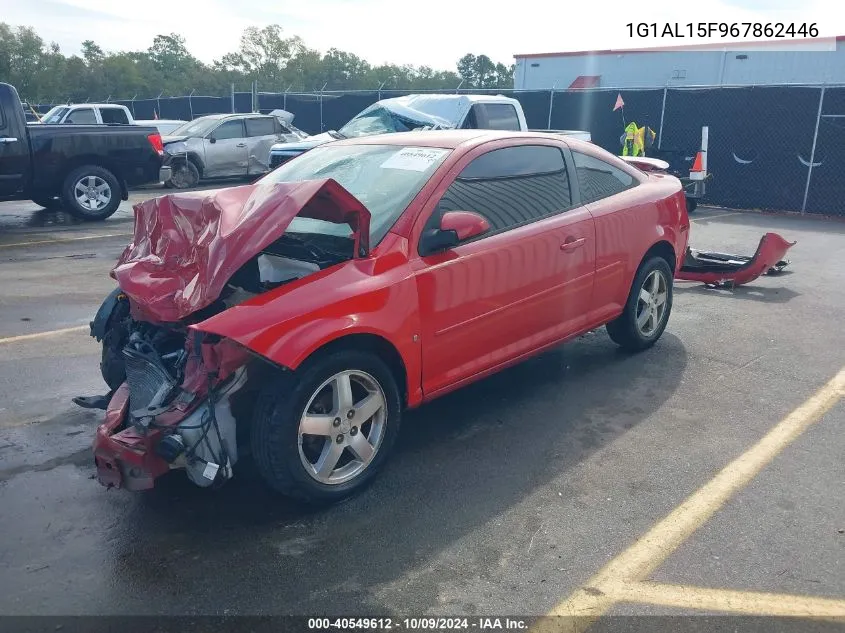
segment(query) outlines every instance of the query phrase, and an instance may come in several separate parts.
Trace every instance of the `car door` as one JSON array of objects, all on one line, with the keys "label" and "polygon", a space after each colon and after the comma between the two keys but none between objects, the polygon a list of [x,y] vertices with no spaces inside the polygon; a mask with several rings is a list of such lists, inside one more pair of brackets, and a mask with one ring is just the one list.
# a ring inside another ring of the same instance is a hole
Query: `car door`
[{"label": "car door", "polygon": [[581,199],[595,219],[596,235],[595,313],[594,320],[601,320],[620,312],[625,304],[641,253],[631,247],[632,241],[642,233],[642,226],[652,226],[641,214],[653,212],[648,204],[635,204],[627,193],[640,182],[630,173],[627,165],[617,166],[590,154],[572,149],[572,155],[579,185]]},{"label": "car door", "polygon": [[535,145],[502,146],[502,142],[481,146],[466,156],[433,195],[424,209],[425,228],[435,228],[443,212],[459,210],[481,214],[492,227],[486,234],[441,253],[418,258],[414,264],[420,304],[424,394],[429,398],[578,331],[583,325],[590,308],[595,261],[594,222],[588,210],[574,205],[562,146],[539,142]]},{"label": "car door", "polygon": [[249,162],[248,171],[249,175],[259,175],[270,171],[270,149],[272,145],[282,140],[281,127],[275,117],[269,116],[251,117],[245,119]]},{"label": "car door", "polygon": [[27,140],[25,136],[25,130],[20,129],[14,123],[11,112],[5,112],[0,104],[0,197],[13,195],[22,190],[26,182],[29,170],[29,152]]},{"label": "car door", "polygon": [[203,139],[205,164],[203,175],[207,177],[223,177],[244,176],[248,175],[248,147],[245,134],[243,119],[238,118],[224,121]]}]

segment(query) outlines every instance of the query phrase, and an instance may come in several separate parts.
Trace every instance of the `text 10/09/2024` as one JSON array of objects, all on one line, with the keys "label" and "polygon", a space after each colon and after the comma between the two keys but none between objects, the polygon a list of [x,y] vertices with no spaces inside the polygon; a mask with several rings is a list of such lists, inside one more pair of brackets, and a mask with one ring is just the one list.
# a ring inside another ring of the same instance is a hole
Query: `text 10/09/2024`
[{"label": "text 10/09/2024", "polygon": [[690,38],[728,37],[759,38],[813,38],[818,37],[819,31],[816,23],[767,23],[749,22],[733,23],[709,22],[707,23],[630,23],[626,24],[629,37],[652,38],[660,37],[681,39]]}]

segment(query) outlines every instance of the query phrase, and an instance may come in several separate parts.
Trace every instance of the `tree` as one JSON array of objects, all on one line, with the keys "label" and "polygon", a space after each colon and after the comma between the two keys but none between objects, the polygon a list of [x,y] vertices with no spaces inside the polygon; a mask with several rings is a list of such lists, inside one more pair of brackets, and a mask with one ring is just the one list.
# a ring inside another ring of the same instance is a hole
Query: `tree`
[{"label": "tree", "polygon": [[457,68],[459,76],[464,80],[464,87],[471,88],[495,88],[512,87],[512,72],[510,80],[507,78],[508,70],[503,64],[495,64],[487,55],[479,55],[467,54],[458,61]]},{"label": "tree", "polygon": [[16,86],[23,99],[36,103],[42,100],[55,102],[115,99],[150,98],[163,92],[170,95],[185,95],[195,91],[206,94],[226,95],[233,83],[241,90],[246,89],[251,81],[258,80],[263,91],[317,91],[327,84],[329,89],[375,89],[382,85],[385,90],[452,90],[463,80],[463,88],[506,88],[512,85],[513,67],[493,63],[487,55],[466,55],[458,61],[458,73],[421,66],[383,64],[375,66],[354,54],[333,47],[324,53],[311,49],[297,36],[287,36],[279,25],[248,28],[243,32],[238,49],[223,56],[210,65],[202,63],[190,53],[183,37],[174,33],[156,35],[148,50],[136,51],[106,52],[93,39],[82,41],[79,55],[64,55],[56,43],[48,44],[30,27],[16,27],[0,22],[0,78]]},{"label": "tree", "polygon": [[91,40],[86,40],[82,42],[82,52],[86,65],[93,67],[102,64],[105,56],[103,50],[96,43]]},{"label": "tree", "polygon": [[261,29],[254,27],[247,28],[241,38],[239,51],[225,55],[216,64],[220,69],[239,71],[251,79],[260,79],[278,87],[284,81],[289,62],[305,47],[300,37],[282,38],[282,28],[278,25],[270,25]]}]

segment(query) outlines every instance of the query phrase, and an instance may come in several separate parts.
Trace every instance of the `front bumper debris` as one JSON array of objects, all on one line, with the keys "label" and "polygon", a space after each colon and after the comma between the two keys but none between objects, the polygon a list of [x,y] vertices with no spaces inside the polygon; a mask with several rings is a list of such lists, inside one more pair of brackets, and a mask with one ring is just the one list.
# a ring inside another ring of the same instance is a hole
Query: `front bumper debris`
[{"label": "front bumper debris", "polygon": [[134,491],[152,489],[156,478],[168,472],[170,465],[152,450],[162,435],[159,431],[152,429],[145,435],[140,434],[132,426],[118,431],[128,417],[129,390],[127,384],[123,384],[113,395],[106,411],[105,420],[97,429],[93,447],[98,482],[107,487],[125,488]]},{"label": "front bumper debris", "polygon": [[777,233],[769,232],[762,237],[753,256],[698,251],[688,247],[683,264],[677,274],[675,279],[702,282],[708,286],[729,288],[748,283],[765,274],[774,274],[782,271],[790,262],[784,259],[785,253],[797,242],[789,242]]}]

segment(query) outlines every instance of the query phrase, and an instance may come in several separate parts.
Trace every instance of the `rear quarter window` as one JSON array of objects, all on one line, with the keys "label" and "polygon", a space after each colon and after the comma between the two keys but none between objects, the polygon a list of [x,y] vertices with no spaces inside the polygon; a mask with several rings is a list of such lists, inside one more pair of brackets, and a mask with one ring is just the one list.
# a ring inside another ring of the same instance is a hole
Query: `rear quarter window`
[{"label": "rear quarter window", "polygon": [[129,121],[125,111],[119,108],[103,108],[101,111],[101,117],[104,124],[129,124]]},{"label": "rear quarter window", "polygon": [[515,107],[509,104],[484,104],[483,106],[487,121],[487,127],[497,130],[520,131],[519,119]]},{"label": "rear quarter window", "polygon": [[573,150],[572,154],[574,159],[583,204],[589,203],[615,195],[633,187],[637,184],[636,179],[629,173],[600,159]]}]

